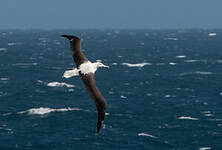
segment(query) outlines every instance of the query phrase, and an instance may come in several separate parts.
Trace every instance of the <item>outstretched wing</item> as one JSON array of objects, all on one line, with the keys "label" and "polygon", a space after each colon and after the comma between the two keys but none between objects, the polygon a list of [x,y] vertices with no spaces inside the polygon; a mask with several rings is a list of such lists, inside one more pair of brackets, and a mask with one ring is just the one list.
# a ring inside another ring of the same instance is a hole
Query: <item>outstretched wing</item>
[{"label": "outstretched wing", "polygon": [[86,88],[90,95],[93,99],[96,105],[98,113],[97,131],[97,133],[98,133],[103,123],[105,117],[106,103],[105,99],[104,98],[96,86],[94,74],[93,73],[87,74],[82,74],[80,73],[82,80],[84,83]]},{"label": "outstretched wing", "polygon": [[63,35],[61,36],[64,37],[70,40],[70,47],[71,53],[75,63],[76,63],[76,67],[79,68],[79,66],[83,63],[88,61],[88,60],[83,53],[81,49],[81,39],[75,36]]}]

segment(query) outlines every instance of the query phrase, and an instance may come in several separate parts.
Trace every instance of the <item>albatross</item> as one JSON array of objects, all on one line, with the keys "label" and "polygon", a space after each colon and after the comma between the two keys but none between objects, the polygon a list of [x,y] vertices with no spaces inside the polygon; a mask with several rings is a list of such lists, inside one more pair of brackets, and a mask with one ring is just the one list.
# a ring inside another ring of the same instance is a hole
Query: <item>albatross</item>
[{"label": "albatross", "polygon": [[98,62],[92,63],[86,58],[81,49],[81,40],[79,37],[67,35],[61,35],[61,36],[70,40],[70,48],[72,56],[77,67],[72,70],[65,71],[65,72],[63,75],[64,78],[69,78],[75,76],[80,76],[86,88],[90,95],[93,99],[97,109],[98,113],[97,129],[97,133],[99,132],[102,125],[104,121],[106,108],[106,101],[105,99],[99,90],[96,86],[95,79],[94,75],[97,69],[97,68],[102,67],[109,68],[109,66],[102,64],[104,63]]}]

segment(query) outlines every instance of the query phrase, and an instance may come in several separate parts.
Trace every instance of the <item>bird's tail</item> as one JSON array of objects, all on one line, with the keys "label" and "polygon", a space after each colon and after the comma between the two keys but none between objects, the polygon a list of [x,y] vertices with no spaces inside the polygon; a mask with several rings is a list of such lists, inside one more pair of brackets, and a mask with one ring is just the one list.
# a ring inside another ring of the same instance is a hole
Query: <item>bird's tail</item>
[{"label": "bird's tail", "polygon": [[61,37],[64,37],[70,40],[73,39],[81,39],[77,37],[76,36],[66,35],[61,35]]}]

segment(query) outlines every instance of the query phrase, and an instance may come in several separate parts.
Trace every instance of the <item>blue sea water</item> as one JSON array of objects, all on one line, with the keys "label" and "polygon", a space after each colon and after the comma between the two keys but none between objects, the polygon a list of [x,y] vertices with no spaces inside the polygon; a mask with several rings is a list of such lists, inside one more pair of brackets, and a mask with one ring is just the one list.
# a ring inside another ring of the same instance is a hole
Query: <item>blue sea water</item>
[{"label": "blue sea water", "polygon": [[[222,149],[222,64],[222,30],[0,30],[0,150],[87,150],[91,149],[102,150],[112,150],[116,149],[123,150],[192,150],[218,150]],[[70,53],[68,40],[61,38],[60,34],[73,34],[83,38],[83,50],[85,54],[92,62],[99,60],[110,67],[109,69],[99,68],[96,73],[96,82],[98,87],[103,94],[107,101],[107,112],[104,125],[99,134],[96,134],[97,112],[94,104],[79,77],[67,79],[61,77],[65,71],[75,66]]]}]

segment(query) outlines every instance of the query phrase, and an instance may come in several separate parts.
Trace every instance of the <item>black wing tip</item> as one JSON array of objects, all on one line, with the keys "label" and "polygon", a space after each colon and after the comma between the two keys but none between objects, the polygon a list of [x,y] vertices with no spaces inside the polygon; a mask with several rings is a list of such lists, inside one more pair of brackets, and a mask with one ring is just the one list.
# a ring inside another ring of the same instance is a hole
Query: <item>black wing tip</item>
[{"label": "black wing tip", "polygon": [[98,134],[101,128],[103,123],[102,122],[98,122],[97,125],[97,129],[96,133]]},{"label": "black wing tip", "polygon": [[98,113],[98,120],[97,125],[97,129],[96,133],[100,133],[99,132],[103,124],[105,116],[105,112],[101,112],[103,113]]},{"label": "black wing tip", "polygon": [[70,35],[62,35],[60,36],[66,38],[70,40],[75,39],[79,39],[80,41],[80,38],[76,36]]}]

